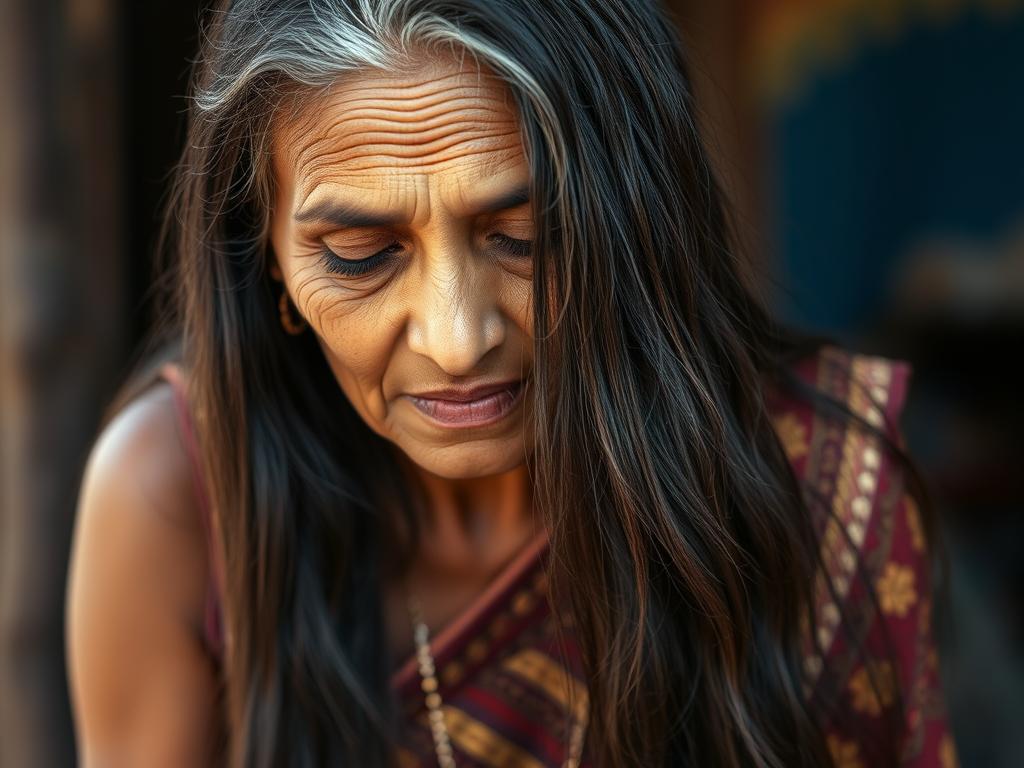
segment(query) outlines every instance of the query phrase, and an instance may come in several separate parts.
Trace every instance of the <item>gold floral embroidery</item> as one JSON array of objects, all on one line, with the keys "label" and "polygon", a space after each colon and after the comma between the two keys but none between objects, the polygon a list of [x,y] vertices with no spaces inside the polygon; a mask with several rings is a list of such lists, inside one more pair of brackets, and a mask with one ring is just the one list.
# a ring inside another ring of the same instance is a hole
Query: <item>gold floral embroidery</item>
[{"label": "gold floral embroidery", "polygon": [[456,661],[451,661],[443,669],[441,673],[442,682],[448,686],[452,686],[458,683],[461,679],[464,671],[462,665]]},{"label": "gold floral embroidery", "polygon": [[795,414],[785,413],[776,418],[773,423],[786,453],[791,460],[803,457],[808,453],[807,430]]},{"label": "gold floral embroidery", "polygon": [[827,736],[827,745],[832,757],[835,768],[865,768],[859,756],[859,749],[857,743],[853,741],[844,741],[833,735]]},{"label": "gold floral embroidery", "polygon": [[920,513],[915,501],[910,495],[905,495],[904,500],[906,515],[906,520],[910,534],[912,547],[917,552],[924,552],[925,548],[925,541]]},{"label": "gold floral embroidery", "polygon": [[530,611],[535,604],[535,599],[532,593],[528,590],[524,589],[517,594],[512,603],[513,611],[518,615],[524,615]]},{"label": "gold floral embroidery", "polygon": [[852,706],[857,711],[872,716],[877,716],[881,714],[882,709],[891,705],[893,701],[896,687],[892,665],[888,662],[869,662],[867,666],[860,667],[851,677],[849,684],[849,690],[852,700]]},{"label": "gold floral embroidery", "polygon": [[939,746],[939,757],[941,768],[958,768],[959,763],[954,743],[951,736],[948,733],[943,736]]},{"label": "gold floral embroidery", "polygon": [[901,617],[905,616],[908,610],[917,599],[913,569],[891,562],[886,564],[884,573],[876,585],[879,600],[882,610],[887,614]]},{"label": "gold floral embroidery", "polygon": [[488,644],[481,638],[475,638],[467,648],[466,654],[468,659],[474,663],[480,662],[487,654],[488,650]]}]

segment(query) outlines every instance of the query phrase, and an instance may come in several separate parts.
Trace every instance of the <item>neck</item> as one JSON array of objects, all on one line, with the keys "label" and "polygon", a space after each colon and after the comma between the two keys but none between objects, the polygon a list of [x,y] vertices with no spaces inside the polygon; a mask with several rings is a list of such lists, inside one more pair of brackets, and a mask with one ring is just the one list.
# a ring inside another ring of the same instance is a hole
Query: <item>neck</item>
[{"label": "neck", "polygon": [[503,473],[479,478],[455,479],[440,477],[414,464],[402,454],[400,461],[421,502],[418,512],[420,538],[413,568],[421,572],[425,569],[443,577],[463,577],[489,573],[501,567],[535,536],[540,527],[533,513],[532,490],[528,467],[525,463]]}]

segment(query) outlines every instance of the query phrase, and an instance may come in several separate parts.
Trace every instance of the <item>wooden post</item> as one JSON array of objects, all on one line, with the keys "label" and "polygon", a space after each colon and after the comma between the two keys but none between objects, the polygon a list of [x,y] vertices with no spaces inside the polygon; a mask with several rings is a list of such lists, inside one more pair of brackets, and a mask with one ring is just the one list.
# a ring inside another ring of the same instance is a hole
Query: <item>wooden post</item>
[{"label": "wooden post", "polygon": [[67,557],[83,460],[94,437],[101,408],[110,395],[124,361],[124,300],[121,223],[117,33],[111,0],[69,0],[63,3],[0,0],[0,225],[0,766],[71,766],[76,758],[66,687],[63,622]]},{"label": "wooden post", "polygon": [[665,0],[679,22],[683,39],[687,45],[691,74],[699,110],[698,119],[709,152],[735,216],[739,243],[757,268],[764,268],[766,225],[761,189],[761,145],[763,129],[745,67],[749,41],[748,19],[752,10],[750,0],[723,0],[716,2],[701,0]]}]

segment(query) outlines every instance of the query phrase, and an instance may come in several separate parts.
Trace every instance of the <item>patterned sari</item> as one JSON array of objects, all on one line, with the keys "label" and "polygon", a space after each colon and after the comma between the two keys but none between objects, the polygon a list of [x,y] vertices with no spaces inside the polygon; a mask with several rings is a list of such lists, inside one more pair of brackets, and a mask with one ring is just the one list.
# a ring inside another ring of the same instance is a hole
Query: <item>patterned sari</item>
[{"label": "patterned sari", "polygon": [[[895,735],[903,766],[951,768],[957,764],[954,745],[948,729],[931,629],[931,597],[926,542],[917,508],[905,488],[903,473],[875,436],[792,398],[771,394],[769,402],[774,424],[812,510],[818,510],[822,565],[815,582],[817,626],[805,629],[805,694],[831,712],[826,727],[828,745],[837,768],[871,768]],[[446,721],[457,766],[469,768],[543,768],[566,765],[570,733],[586,712],[587,696],[570,620],[559,637],[547,591],[547,541],[543,536],[527,547],[457,619],[435,635],[431,641]],[[898,421],[911,372],[907,363],[852,354],[829,346],[795,369],[803,380],[847,404],[854,413],[899,440]],[[424,698],[414,658],[410,658],[393,673],[392,683],[407,727],[398,752],[401,767],[417,768],[437,765]],[[221,571],[215,561],[207,604],[206,641],[212,656],[219,660],[223,652],[218,597]],[[180,372],[169,365],[163,375],[174,385],[184,433],[195,457],[195,445]],[[198,493],[203,482],[195,462]],[[903,718],[893,726],[893,714],[902,711]],[[585,750],[580,765],[591,764]]]}]

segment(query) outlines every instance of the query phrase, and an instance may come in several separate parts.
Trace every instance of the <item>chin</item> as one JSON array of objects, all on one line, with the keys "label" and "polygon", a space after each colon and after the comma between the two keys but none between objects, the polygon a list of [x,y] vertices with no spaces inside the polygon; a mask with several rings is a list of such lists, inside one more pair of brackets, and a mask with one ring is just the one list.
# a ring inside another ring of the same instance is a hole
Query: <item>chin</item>
[{"label": "chin", "polygon": [[454,480],[478,478],[502,474],[516,468],[524,463],[526,456],[522,439],[512,441],[468,441],[460,444],[438,447],[420,445],[416,446],[403,446],[403,450],[410,459],[422,469],[442,478]]}]

